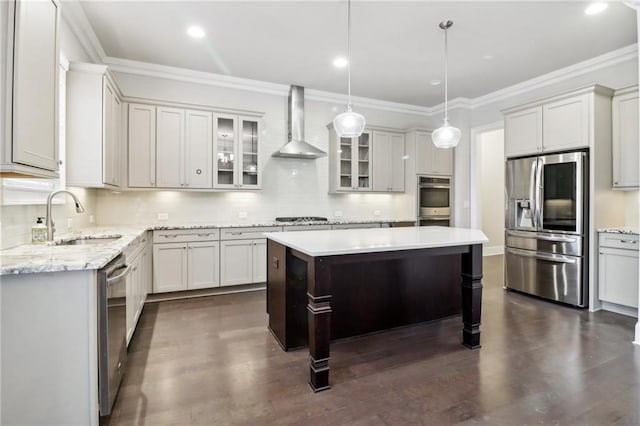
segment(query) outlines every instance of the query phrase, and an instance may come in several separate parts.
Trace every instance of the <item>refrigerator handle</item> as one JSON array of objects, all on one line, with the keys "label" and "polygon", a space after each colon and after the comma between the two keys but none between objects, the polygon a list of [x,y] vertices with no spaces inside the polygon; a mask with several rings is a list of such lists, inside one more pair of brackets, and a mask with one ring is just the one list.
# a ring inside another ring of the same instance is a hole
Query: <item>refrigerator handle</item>
[{"label": "refrigerator handle", "polygon": [[542,207],[543,199],[542,201],[544,187],[542,179],[542,175],[544,164],[543,160],[539,157],[536,162],[535,190],[535,226],[537,230],[543,230],[543,205]]},{"label": "refrigerator handle", "polygon": [[530,179],[529,198],[532,218],[531,223],[533,228],[537,230],[537,212],[536,189],[536,174],[537,164],[538,160],[536,158],[536,161],[532,162],[530,175]]}]

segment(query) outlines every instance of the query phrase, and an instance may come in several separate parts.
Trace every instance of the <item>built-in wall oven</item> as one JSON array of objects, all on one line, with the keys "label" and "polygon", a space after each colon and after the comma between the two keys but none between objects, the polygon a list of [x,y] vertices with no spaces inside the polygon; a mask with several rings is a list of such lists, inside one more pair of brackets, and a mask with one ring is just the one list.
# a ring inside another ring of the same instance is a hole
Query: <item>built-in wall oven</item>
[{"label": "built-in wall oven", "polygon": [[418,211],[417,213],[419,226],[451,226],[451,186],[451,178],[440,176],[418,176]]},{"label": "built-in wall oven", "polygon": [[98,375],[99,397],[99,411],[101,416],[109,415],[123,376],[127,360],[126,337],[127,330],[126,323],[126,277],[130,269],[126,264],[124,256],[120,255],[98,272]]}]

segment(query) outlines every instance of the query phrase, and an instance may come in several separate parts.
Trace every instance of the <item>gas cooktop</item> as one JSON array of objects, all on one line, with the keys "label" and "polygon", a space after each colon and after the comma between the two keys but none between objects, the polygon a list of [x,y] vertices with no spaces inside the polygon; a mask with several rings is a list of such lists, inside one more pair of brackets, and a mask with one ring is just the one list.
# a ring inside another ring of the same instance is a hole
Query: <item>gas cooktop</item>
[{"label": "gas cooktop", "polygon": [[325,221],[329,220],[325,217],[314,217],[308,216],[310,217],[277,217],[274,219],[278,222],[299,222]]}]

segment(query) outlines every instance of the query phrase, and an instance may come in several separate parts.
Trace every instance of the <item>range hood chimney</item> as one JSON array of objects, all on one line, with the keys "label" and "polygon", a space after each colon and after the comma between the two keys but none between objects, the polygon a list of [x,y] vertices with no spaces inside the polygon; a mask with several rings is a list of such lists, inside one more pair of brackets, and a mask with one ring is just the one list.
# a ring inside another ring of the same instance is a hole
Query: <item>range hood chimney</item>
[{"label": "range hood chimney", "polygon": [[279,150],[272,155],[278,157],[313,159],[324,157],[328,154],[305,141],[304,140],[304,87],[292,85],[290,88],[288,100],[288,142]]}]

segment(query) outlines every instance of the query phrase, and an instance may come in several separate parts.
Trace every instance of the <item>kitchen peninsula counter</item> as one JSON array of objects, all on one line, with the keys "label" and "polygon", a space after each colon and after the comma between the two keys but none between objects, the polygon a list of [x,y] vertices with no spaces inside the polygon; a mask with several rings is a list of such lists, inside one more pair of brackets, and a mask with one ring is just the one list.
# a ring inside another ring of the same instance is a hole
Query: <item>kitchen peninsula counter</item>
[{"label": "kitchen peninsula counter", "polygon": [[427,227],[301,232],[293,233],[267,233],[267,311],[269,315],[269,329],[285,351],[309,345],[310,356],[310,385],[314,391],[329,389],[329,341],[386,329],[445,318],[462,313],[463,324],[462,343],[469,348],[480,348],[480,322],[482,287],[482,244],[488,240],[482,231],[462,228]]}]

